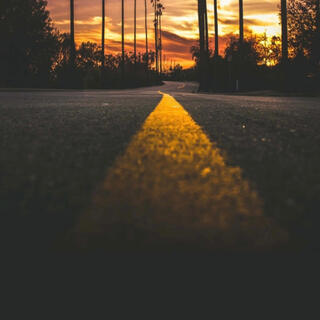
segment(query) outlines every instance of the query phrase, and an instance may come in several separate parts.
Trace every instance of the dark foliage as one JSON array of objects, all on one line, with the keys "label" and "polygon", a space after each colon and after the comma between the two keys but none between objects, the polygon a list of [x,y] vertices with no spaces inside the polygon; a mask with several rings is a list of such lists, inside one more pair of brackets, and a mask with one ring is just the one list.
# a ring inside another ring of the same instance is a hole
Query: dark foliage
[{"label": "dark foliage", "polygon": [[[282,51],[281,38],[276,36],[269,39],[265,36],[252,36],[242,40],[231,36],[223,58],[217,55],[213,55],[210,50],[205,51],[200,59],[201,51],[200,47],[192,47],[191,52],[196,64],[195,70],[197,74],[197,78],[203,91],[228,91],[243,90],[280,89],[293,92],[318,92],[320,85],[320,8],[319,0],[288,0],[287,13],[288,34],[289,60],[282,58]],[[200,46],[203,45],[203,34],[205,27],[200,25]],[[207,67],[199,69],[204,62]],[[201,84],[206,83],[206,88]],[[183,72],[179,71],[180,77]],[[281,21],[281,11],[279,17]],[[204,61],[201,65],[200,61]]]},{"label": "dark foliage", "polygon": [[197,70],[195,67],[191,68],[185,69],[179,64],[173,66],[171,66],[167,72],[163,74],[163,78],[164,80],[175,81],[196,81],[197,79]]},{"label": "dark foliage", "polygon": [[319,53],[319,35],[318,25],[317,8],[318,0],[288,0],[288,28],[289,32],[288,37],[290,49],[291,57],[294,57],[302,54],[307,57],[319,61],[320,58]]},{"label": "dark foliage", "polygon": [[40,87],[63,88],[111,88],[136,87],[157,84],[161,82],[159,76],[151,70],[151,65],[154,61],[154,53],[150,52],[148,58],[144,55],[138,55],[135,60],[134,54],[124,53],[124,67],[125,77],[122,78],[121,69],[122,55],[105,55],[105,67],[102,69],[102,51],[100,46],[90,42],[82,43],[76,51],[74,65],[71,60],[71,39],[69,34],[61,34],[55,29],[49,17],[49,13],[46,9],[47,2],[42,0],[8,0],[0,2],[0,34],[2,41],[0,49],[0,87]]},{"label": "dark foliage", "polygon": [[288,0],[288,28],[289,54],[291,58],[288,70],[288,85],[293,91],[310,90],[319,90],[320,84],[320,15],[319,0]]},{"label": "dark foliage", "polygon": [[0,86],[25,86],[29,87],[38,86],[40,87],[50,82],[51,68],[56,60],[59,47],[59,43],[57,34],[54,30],[53,26],[49,17],[49,13],[46,9],[46,1],[40,0],[6,0],[0,2],[0,35],[1,39],[0,56]]},{"label": "dark foliage", "polygon": [[[207,70],[209,82],[209,91],[218,91],[254,90],[267,89],[278,90],[280,89],[292,92],[301,93],[307,92],[314,93],[319,91],[320,83],[320,54],[319,43],[320,45],[319,11],[318,2],[314,0],[302,0],[296,1],[290,0],[288,4],[289,46],[290,60],[283,66],[281,59],[281,38],[274,36],[270,40],[265,36],[252,36],[245,39],[242,46],[238,38],[231,36],[223,58],[219,56],[209,53],[209,66]],[[196,64],[196,70],[199,71],[199,63],[200,53],[198,47],[192,47],[191,52]]]},{"label": "dark foliage", "polygon": [[[208,73],[210,74],[209,79],[210,82],[209,87],[211,91],[234,91],[238,89],[241,90],[255,90],[263,88],[276,88],[277,84],[271,81],[272,75],[275,71],[275,67],[268,67],[267,64],[271,58],[269,50],[265,50],[260,44],[259,39],[253,37],[244,40],[241,47],[240,43],[238,39],[231,36],[223,58],[210,52]],[[199,51],[198,47],[192,47],[191,52],[196,64],[196,70],[198,70],[199,55]],[[263,55],[263,50],[268,51],[268,56]]]}]

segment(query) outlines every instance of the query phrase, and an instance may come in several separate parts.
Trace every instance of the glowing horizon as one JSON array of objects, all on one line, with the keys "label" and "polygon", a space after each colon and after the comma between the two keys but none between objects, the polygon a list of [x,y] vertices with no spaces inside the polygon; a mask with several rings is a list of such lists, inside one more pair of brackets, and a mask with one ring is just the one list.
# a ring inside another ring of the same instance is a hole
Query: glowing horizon
[{"label": "glowing horizon", "polygon": [[[198,31],[197,0],[162,0],[166,9],[163,16],[163,52],[167,66],[173,61],[187,67],[193,65],[190,48],[197,43]],[[260,34],[265,33],[269,36],[280,34],[278,0],[266,0],[262,2],[255,0],[245,0],[244,5],[244,20],[246,33],[252,32]],[[77,44],[87,41],[101,43],[101,0],[75,0],[75,37]],[[220,54],[223,54],[227,39],[230,34],[238,34],[238,0],[221,0],[218,2]],[[121,2],[117,0],[106,0],[106,53],[119,53],[121,44]],[[69,32],[69,0],[48,0],[48,7],[52,19],[57,29],[63,32]],[[125,29],[126,51],[133,52],[133,0],[125,0]],[[137,43],[138,51],[145,52],[144,6],[144,0],[137,0]],[[208,2],[208,12],[210,43],[210,48],[214,50],[214,31],[213,0]],[[149,48],[153,50],[153,11],[150,0],[148,0],[148,26]]]}]

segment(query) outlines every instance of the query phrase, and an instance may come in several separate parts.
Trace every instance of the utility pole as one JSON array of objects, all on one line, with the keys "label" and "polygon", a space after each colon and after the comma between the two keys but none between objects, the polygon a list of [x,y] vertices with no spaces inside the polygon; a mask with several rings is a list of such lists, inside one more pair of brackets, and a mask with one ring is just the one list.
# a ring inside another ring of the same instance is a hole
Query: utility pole
[{"label": "utility pole", "polygon": [[288,36],[287,17],[287,0],[281,0],[281,17],[282,37],[282,63],[285,64],[288,62]]},{"label": "utility pole", "polygon": [[199,35],[200,57],[199,66],[200,80],[200,84],[199,91],[208,91],[208,58],[209,60],[208,53],[208,32],[207,13],[207,9],[206,0],[198,0],[198,13],[199,31]]},{"label": "utility pole", "polygon": [[101,51],[102,56],[101,57],[102,71],[104,71],[105,63],[105,0],[102,0],[102,53]]},{"label": "utility pole", "polygon": [[160,53],[160,74],[162,74],[162,26],[161,24],[162,12],[160,12],[159,17],[159,30],[160,36],[159,34],[160,41],[159,39]]},{"label": "utility pole", "polygon": [[316,5],[316,23],[318,35],[319,37],[320,31],[320,0],[317,0]]},{"label": "utility pole", "polygon": [[70,60],[72,68],[76,67],[75,66],[75,44],[74,27],[74,0],[70,0],[70,31],[71,45]]},{"label": "utility pole", "polygon": [[154,6],[154,18],[155,36],[155,44],[156,62],[156,69],[157,75],[159,72],[159,64],[158,45],[158,1],[160,0],[153,0]]},{"label": "utility pole", "polygon": [[137,27],[137,5],[136,0],[134,0],[134,62],[136,65],[137,59],[137,41],[136,37]]},{"label": "utility pole", "polygon": [[215,41],[214,60],[213,59],[214,67],[213,77],[214,85],[214,89],[217,90],[218,76],[218,59],[217,59],[219,55],[219,39],[218,20],[218,6],[217,4],[218,0],[214,0],[214,19],[215,37]]},{"label": "utility pole", "polygon": [[237,91],[243,87],[243,81],[244,83],[242,76],[244,70],[243,69],[243,63],[244,57],[243,53],[244,33],[244,29],[243,10],[243,0],[239,0],[239,56],[240,54],[239,61],[238,76],[237,78],[235,87]]},{"label": "utility pole", "polygon": [[159,13],[159,34],[160,32],[159,38],[160,60],[160,73],[161,75],[163,71],[162,60],[162,8],[161,11]]},{"label": "utility pole", "polygon": [[287,79],[288,80],[287,70],[288,68],[288,37],[287,16],[287,0],[281,0],[281,18],[282,38],[282,56],[281,60],[282,66],[282,86],[284,90],[288,89]]},{"label": "utility pole", "polygon": [[147,0],[145,0],[145,30],[146,42],[145,47],[146,45],[146,65],[148,69],[149,63],[149,58],[148,53],[149,55],[148,46],[148,16],[147,18],[148,14]]},{"label": "utility pole", "polygon": [[240,46],[244,45],[243,44],[244,37],[244,33],[243,24],[244,24],[243,17],[243,0],[239,0],[239,36]]},{"label": "utility pole", "polygon": [[205,43],[208,59],[209,57],[209,36],[208,23],[207,6],[207,0],[205,0],[205,7],[204,11],[205,17],[204,23],[205,21],[205,42],[207,43]]},{"label": "utility pole", "polygon": [[217,1],[219,0],[214,0],[214,12],[215,30],[215,56],[218,56],[219,54],[219,37],[218,22],[218,18]]},{"label": "utility pole", "polygon": [[[122,34],[122,56],[121,67],[121,71],[122,81],[124,81],[125,75],[125,69],[124,71],[125,63],[125,54],[124,37],[124,0],[122,0],[121,14],[122,22],[121,28]],[[124,83],[123,84],[124,86]]]},{"label": "utility pole", "polygon": [[316,61],[317,59],[316,63],[320,65],[320,0],[317,0],[316,5],[316,29],[317,27],[316,36]]}]

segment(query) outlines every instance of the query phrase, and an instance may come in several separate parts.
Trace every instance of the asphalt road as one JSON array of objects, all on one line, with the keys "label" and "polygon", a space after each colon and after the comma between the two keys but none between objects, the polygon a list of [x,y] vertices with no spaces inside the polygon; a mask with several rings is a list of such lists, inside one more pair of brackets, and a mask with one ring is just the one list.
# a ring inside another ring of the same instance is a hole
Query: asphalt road
[{"label": "asphalt road", "polygon": [[[265,250],[265,246],[256,246],[256,237],[267,232],[275,240],[266,246],[267,250],[320,250],[319,224],[320,220],[320,102],[319,98],[265,97],[197,94],[195,84],[167,83],[163,86],[123,91],[0,91],[0,199],[2,244],[9,249],[60,251],[68,250],[117,249],[157,248],[175,250],[185,249],[234,250]],[[204,149],[221,156],[221,161],[207,164],[200,168]],[[176,99],[165,106],[157,106],[162,98],[159,90]],[[84,244],[80,241],[89,234],[97,235],[96,226],[102,235]],[[154,145],[153,151],[161,149],[161,157],[149,157],[148,145]],[[176,118],[163,118],[170,106],[179,109],[173,114]],[[172,167],[168,157],[179,159],[181,166]],[[109,211],[126,212],[120,220],[114,213],[108,215]],[[194,136],[190,138],[187,131],[182,128],[194,129]],[[144,213],[132,220],[132,212]],[[190,181],[191,188],[183,187],[177,181],[186,184]],[[176,187],[180,190],[175,197],[171,196]],[[197,148],[201,145],[197,155],[190,151]],[[89,231],[83,225],[95,225]],[[156,212],[154,220],[146,218]],[[91,218],[100,210],[98,218]],[[157,140],[149,139],[153,133]],[[210,220],[209,212],[216,217]],[[176,219],[167,213],[175,213]],[[151,122],[152,114],[157,118]],[[164,191],[156,187],[161,184]],[[162,205],[166,198],[167,206]],[[218,167],[218,173],[213,172]]]}]

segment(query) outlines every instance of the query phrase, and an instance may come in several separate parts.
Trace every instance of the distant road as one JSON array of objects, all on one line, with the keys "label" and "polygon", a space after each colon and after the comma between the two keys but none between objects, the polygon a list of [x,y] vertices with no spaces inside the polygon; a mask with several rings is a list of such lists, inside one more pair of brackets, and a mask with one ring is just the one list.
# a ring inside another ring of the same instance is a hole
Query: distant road
[{"label": "distant road", "polygon": [[320,201],[318,196],[320,191],[320,98],[264,97],[197,94],[197,85],[193,83],[166,82],[163,86],[129,90],[43,91],[0,92],[0,168],[1,233],[6,244],[17,249],[92,250],[196,250],[209,250],[320,249],[320,240],[318,230]]}]

